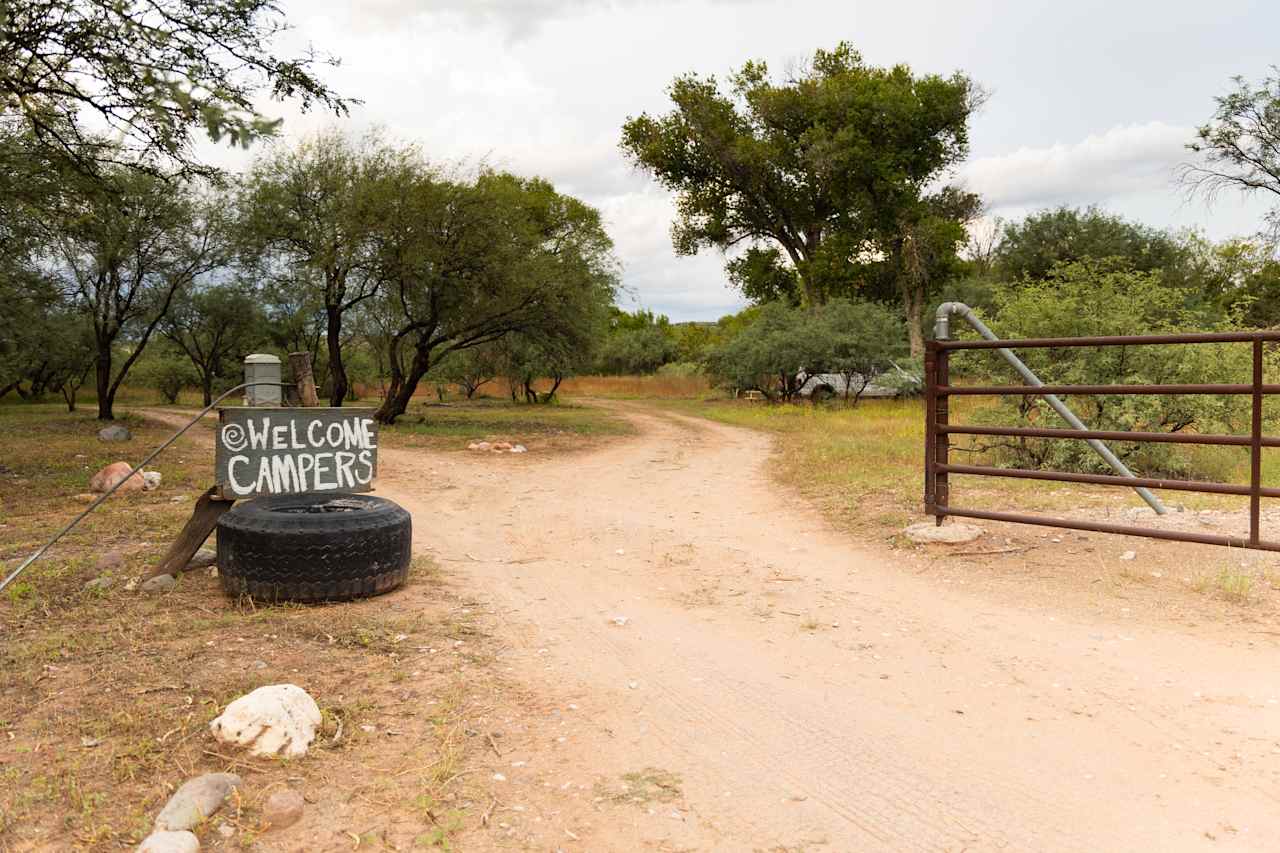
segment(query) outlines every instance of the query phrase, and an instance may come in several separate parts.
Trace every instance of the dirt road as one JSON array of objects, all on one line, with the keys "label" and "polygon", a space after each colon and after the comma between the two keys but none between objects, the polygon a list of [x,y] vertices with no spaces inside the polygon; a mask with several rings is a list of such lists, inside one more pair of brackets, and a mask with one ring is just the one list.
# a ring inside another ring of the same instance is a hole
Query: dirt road
[{"label": "dirt road", "polygon": [[[1280,850],[1280,652],[1268,631],[1229,633],[1108,620],[1067,607],[1008,605],[918,576],[911,556],[863,548],[828,528],[812,509],[768,482],[769,438],[759,434],[614,403],[640,427],[640,435],[573,458],[383,451],[379,491],[413,510],[418,544],[452,568],[494,612],[509,647],[498,663],[542,702],[528,720],[515,720],[494,767],[509,833],[565,849],[834,850]],[[627,805],[600,784],[628,773],[644,795]]]}]

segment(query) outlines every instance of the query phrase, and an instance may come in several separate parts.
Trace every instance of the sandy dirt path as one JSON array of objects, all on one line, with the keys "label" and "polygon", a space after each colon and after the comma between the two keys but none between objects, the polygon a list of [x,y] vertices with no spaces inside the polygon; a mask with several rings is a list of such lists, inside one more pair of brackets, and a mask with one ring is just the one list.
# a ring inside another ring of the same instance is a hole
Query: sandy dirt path
[{"label": "sandy dirt path", "polygon": [[[378,491],[413,510],[416,545],[447,564],[493,611],[507,648],[499,665],[545,702],[516,751],[495,759],[507,827],[513,836],[539,839],[534,847],[584,850],[1280,850],[1280,653],[1273,637],[1117,621],[1047,605],[1015,607],[918,576],[912,557],[865,548],[832,530],[813,509],[768,481],[768,436],[613,403],[639,427],[639,435],[582,455],[527,457],[383,450]],[[592,782],[652,767],[681,778],[679,800],[606,808]],[[511,821],[539,824],[538,835],[517,836]]]}]

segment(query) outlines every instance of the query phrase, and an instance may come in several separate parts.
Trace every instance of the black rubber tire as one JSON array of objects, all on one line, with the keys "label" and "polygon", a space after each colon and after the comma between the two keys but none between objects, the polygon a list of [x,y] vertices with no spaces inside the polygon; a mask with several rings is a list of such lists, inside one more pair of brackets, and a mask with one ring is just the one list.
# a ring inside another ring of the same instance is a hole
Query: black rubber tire
[{"label": "black rubber tire", "polygon": [[373,596],[390,591],[405,582],[411,560],[412,524],[410,514],[392,501],[370,495],[327,492],[269,496],[241,503],[223,515],[217,524],[217,564],[224,592],[233,596],[246,595],[266,601],[289,600],[307,602],[346,600]]}]

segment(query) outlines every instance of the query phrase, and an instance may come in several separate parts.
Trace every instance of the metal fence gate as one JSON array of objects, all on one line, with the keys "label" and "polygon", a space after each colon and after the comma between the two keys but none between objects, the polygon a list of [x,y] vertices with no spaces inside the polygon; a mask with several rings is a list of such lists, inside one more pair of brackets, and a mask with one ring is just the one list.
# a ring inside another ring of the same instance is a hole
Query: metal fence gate
[{"label": "metal fence gate", "polygon": [[[1261,483],[1263,448],[1280,447],[1280,438],[1263,435],[1263,402],[1265,395],[1280,393],[1280,385],[1263,383],[1263,344],[1280,340],[1280,331],[1241,332],[1003,340],[929,340],[925,358],[926,390],[925,511],[940,523],[948,516],[963,517],[1274,551],[1280,551],[1280,542],[1260,539],[1260,498],[1280,498],[1280,488],[1264,488]],[[1252,374],[1250,382],[1228,384],[951,386],[949,378],[949,356],[953,351],[966,350],[1205,344],[1250,344],[1252,348]],[[1170,530],[1006,512],[969,509],[952,505],[950,474],[1160,489],[1245,496],[1249,498],[1249,532],[1247,537]],[[960,395],[1003,396],[1091,395],[1185,395],[1189,394],[1244,395],[1252,397],[1250,435],[1228,435],[953,425],[949,419],[949,398]],[[1234,446],[1251,448],[1250,485],[955,464],[949,459],[950,435],[975,435],[1073,440],[1089,439]]]}]

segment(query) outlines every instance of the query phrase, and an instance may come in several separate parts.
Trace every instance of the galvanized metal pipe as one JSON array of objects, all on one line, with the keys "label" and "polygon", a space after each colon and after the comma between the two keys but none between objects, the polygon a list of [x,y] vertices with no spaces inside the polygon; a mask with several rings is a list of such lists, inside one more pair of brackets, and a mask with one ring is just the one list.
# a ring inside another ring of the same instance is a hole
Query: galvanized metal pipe
[{"label": "galvanized metal pipe", "polygon": [[[950,339],[950,318],[952,314],[959,315],[983,337],[989,341],[996,342],[1000,340],[990,328],[986,326],[969,306],[960,302],[945,302],[938,308],[934,335],[940,342]],[[1106,445],[1096,439],[1089,438],[1085,442],[1122,477],[1137,479],[1134,475]],[[999,353],[1029,385],[1039,388],[1045,385],[1012,351],[1004,347],[995,347]],[[1088,431],[1088,427],[1054,394],[1044,394],[1044,399],[1057,414],[1076,430]],[[1167,514],[1167,509],[1156,495],[1144,487],[1139,486],[1134,489],[1144,501],[1159,515]]]},{"label": "galvanized metal pipe", "polygon": [[288,383],[269,382],[241,383],[222,394],[184,426],[142,460],[130,474],[98,498],[65,526],[47,542],[25,560],[0,582],[1,592],[28,567],[82,520],[99,506],[136,473],[140,476],[143,469],[146,465],[187,431],[225,398],[236,392],[255,385],[272,385],[288,387]]}]

